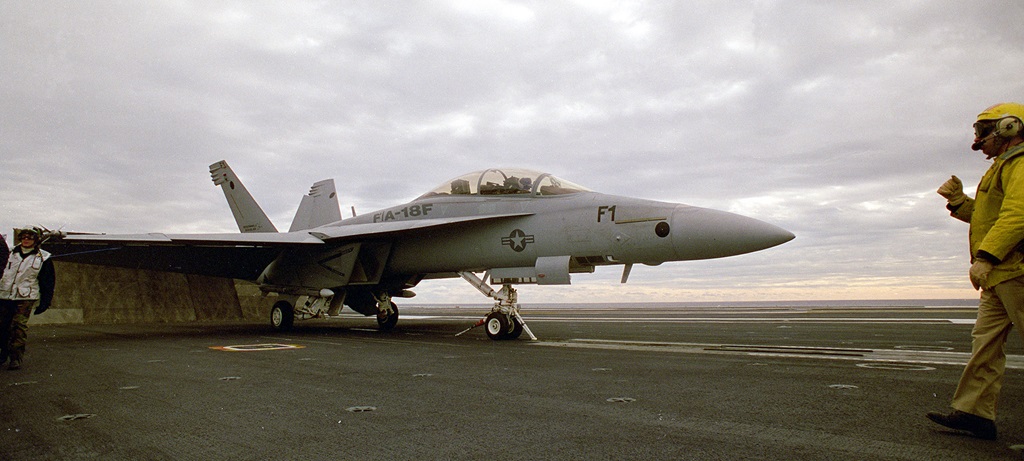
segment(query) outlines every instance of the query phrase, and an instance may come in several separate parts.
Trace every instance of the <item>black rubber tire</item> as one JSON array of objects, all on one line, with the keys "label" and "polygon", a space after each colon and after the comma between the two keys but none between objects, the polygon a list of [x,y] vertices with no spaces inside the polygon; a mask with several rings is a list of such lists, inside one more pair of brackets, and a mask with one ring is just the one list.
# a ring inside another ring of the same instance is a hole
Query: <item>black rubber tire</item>
[{"label": "black rubber tire", "polygon": [[294,321],[294,307],[289,303],[285,301],[279,301],[272,306],[270,317],[271,326],[278,331],[288,331],[293,327]]},{"label": "black rubber tire", "polygon": [[508,335],[507,339],[511,340],[518,339],[522,334],[524,330],[523,325],[519,320],[514,317],[512,319],[512,325],[511,330]]},{"label": "black rubber tire", "polygon": [[512,326],[508,316],[499,312],[493,312],[485,318],[485,326],[488,337],[493,340],[501,340],[508,339]]},{"label": "black rubber tire", "polygon": [[392,311],[390,315],[382,314],[378,314],[377,318],[378,326],[380,331],[390,331],[396,326],[399,318],[399,312],[397,306],[394,302],[391,302],[391,307]]}]

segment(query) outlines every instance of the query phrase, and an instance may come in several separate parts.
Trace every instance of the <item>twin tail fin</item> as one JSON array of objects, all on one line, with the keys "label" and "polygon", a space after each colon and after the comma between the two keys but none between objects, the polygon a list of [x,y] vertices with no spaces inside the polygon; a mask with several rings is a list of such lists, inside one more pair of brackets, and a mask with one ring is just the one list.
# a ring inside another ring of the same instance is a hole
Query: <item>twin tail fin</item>
[{"label": "twin tail fin", "polygon": [[[221,187],[240,231],[244,233],[274,233],[279,232],[262,209],[229,166],[225,160],[210,165],[210,173],[214,184]],[[342,220],[333,178],[314,183],[308,195],[303,196],[290,228],[289,232],[306,230]]]}]

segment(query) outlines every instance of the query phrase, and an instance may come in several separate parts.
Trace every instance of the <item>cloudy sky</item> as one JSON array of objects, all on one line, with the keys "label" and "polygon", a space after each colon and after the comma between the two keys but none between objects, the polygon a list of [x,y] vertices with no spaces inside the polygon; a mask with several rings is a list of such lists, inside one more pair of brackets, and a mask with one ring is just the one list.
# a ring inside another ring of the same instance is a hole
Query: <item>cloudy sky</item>
[{"label": "cloudy sky", "polygon": [[[767,221],[794,232],[798,239],[763,252],[731,258],[635,268],[626,286],[615,267],[575,276],[572,287],[521,287],[521,302],[710,301],[977,297],[967,278],[966,225],[949,218],[935,189],[953,173],[964,179],[970,194],[988,165],[982,154],[970,151],[973,117],[992,103],[1024,100],[1024,3],[1016,1],[656,2],[581,1],[287,2],[216,1],[66,2],[0,0],[0,230],[24,224],[109,233],[238,231],[221,193],[210,181],[207,165],[226,158],[278,227],[287,229],[300,198],[317,179],[335,178],[345,216],[352,205],[360,214],[406,201],[452,177],[493,166],[521,166],[550,172],[599,191],[728,210]],[[417,302],[487,302],[460,280],[422,283]]]}]

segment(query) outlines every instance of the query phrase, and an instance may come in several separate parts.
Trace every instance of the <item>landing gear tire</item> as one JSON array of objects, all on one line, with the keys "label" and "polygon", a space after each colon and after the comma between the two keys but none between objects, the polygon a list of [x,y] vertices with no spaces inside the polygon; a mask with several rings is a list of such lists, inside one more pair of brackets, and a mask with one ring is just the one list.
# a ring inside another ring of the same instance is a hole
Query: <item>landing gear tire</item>
[{"label": "landing gear tire", "polygon": [[524,331],[523,324],[516,318],[512,318],[512,328],[508,335],[507,339],[513,340],[519,338]]},{"label": "landing gear tire", "polygon": [[377,320],[380,331],[390,331],[396,326],[399,316],[399,312],[397,306],[394,302],[391,302],[391,313],[384,312],[378,313]]},{"label": "landing gear tire", "polygon": [[270,318],[272,327],[279,331],[287,331],[292,328],[294,321],[294,307],[286,301],[279,301],[272,306]]},{"label": "landing gear tire", "polygon": [[513,324],[508,316],[499,312],[493,312],[485,318],[486,333],[491,340],[500,340],[509,339],[513,328]]}]

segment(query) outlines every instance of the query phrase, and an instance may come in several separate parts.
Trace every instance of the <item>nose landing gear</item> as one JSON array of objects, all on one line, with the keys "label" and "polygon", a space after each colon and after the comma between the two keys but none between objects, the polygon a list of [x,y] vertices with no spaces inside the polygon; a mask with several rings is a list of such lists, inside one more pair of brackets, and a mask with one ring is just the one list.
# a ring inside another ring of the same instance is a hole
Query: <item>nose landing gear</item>
[{"label": "nose landing gear", "polygon": [[[459,275],[485,295],[494,299],[495,303],[490,313],[483,319],[472,327],[457,334],[457,336],[477,326],[486,325],[486,333],[490,339],[495,340],[516,339],[525,331],[532,340],[538,339],[529,328],[519,312],[520,308],[516,290],[509,284],[504,284],[501,289],[497,291],[493,289],[482,279],[470,272],[460,272]],[[485,278],[489,275],[485,274]]]}]

